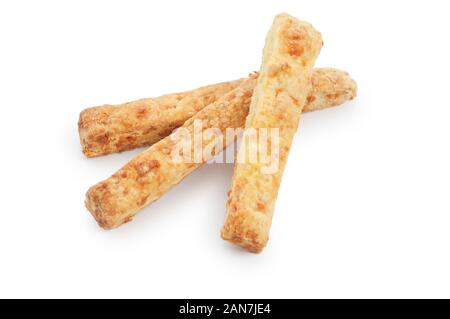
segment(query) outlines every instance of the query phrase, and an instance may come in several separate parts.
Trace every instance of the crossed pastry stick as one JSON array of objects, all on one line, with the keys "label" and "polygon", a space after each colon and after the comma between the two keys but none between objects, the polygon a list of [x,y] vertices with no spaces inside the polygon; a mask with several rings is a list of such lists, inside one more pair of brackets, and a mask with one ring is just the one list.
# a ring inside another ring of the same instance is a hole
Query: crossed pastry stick
[{"label": "crossed pastry stick", "polygon": [[[89,158],[146,146],[150,146],[131,160],[109,178],[91,187],[86,194],[86,206],[101,227],[111,229],[130,221],[142,209],[159,198],[194,170],[211,159],[236,140],[236,136],[226,138],[228,128],[277,128],[279,133],[279,168],[270,174],[263,174],[261,161],[236,163],[231,189],[228,196],[226,220],[222,230],[222,237],[252,252],[261,252],[267,243],[276,197],[292,140],[297,129],[301,113],[318,110],[340,105],[356,96],[356,83],[346,72],[330,68],[313,69],[313,65],[322,45],[321,35],[310,25],[286,14],[281,14],[276,17],[267,37],[260,71],[238,80],[210,85],[190,91],[139,100],[119,105],[106,105],[89,108],[81,112],[79,122],[79,134],[83,152]],[[186,134],[188,142],[193,144],[198,122],[204,130],[215,129],[215,134],[203,135],[200,141],[201,147],[215,146],[210,152],[193,161],[174,161],[173,152],[178,146],[182,131]],[[248,157],[249,149],[242,145],[237,156]],[[215,143],[218,137],[226,143]]]}]

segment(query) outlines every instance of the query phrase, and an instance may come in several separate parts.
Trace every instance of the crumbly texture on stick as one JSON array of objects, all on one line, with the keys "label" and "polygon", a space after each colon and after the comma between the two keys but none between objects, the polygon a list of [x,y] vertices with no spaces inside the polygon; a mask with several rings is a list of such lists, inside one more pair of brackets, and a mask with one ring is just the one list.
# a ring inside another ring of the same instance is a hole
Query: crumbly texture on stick
[{"label": "crumbly texture on stick", "polygon": [[[231,187],[227,203],[227,213],[226,220],[221,232],[222,238],[240,246],[251,252],[261,252],[267,243],[277,194],[293,137],[297,129],[301,113],[311,90],[312,70],[316,58],[323,44],[321,36],[310,24],[300,21],[286,14],[277,15],[266,39],[261,70],[254,92],[245,126],[248,129],[275,128],[279,130],[279,147],[269,150],[277,153],[279,161],[276,170],[266,173],[263,168],[265,164],[261,161],[262,152],[258,146],[258,156],[256,161],[251,162],[248,155],[249,149],[243,142],[238,154],[238,158],[245,159],[245,162],[236,164]],[[268,133],[267,144],[272,145],[272,136]]]},{"label": "crumbly texture on stick", "polygon": [[320,110],[340,105],[355,98],[357,93],[357,85],[347,72],[332,68],[315,68],[312,73],[312,89],[306,100],[306,103],[301,113]]},{"label": "crumbly texture on stick", "polygon": [[[149,146],[169,135],[172,131],[180,126],[197,112],[223,95],[240,85],[244,79],[211,85],[188,92],[167,95],[152,99],[144,99],[119,105],[109,105],[93,107],[81,112],[79,120],[79,132],[82,149],[86,156],[93,157],[132,149],[144,146]],[[332,68],[322,68],[313,70],[312,83],[313,88],[303,112],[314,111],[338,105],[354,98],[356,94],[356,83],[346,72]]]},{"label": "crumbly texture on stick", "polygon": [[225,82],[202,87],[191,91],[160,96],[161,97],[143,99],[119,105],[106,105],[89,108],[81,112],[78,124],[80,140],[83,153],[89,157],[93,157],[150,145],[169,135],[173,130],[181,126],[184,122],[206,106],[215,101],[226,93],[236,88],[242,83],[243,79]]},{"label": "crumbly texture on stick", "polygon": [[[94,186],[87,192],[86,205],[100,226],[106,229],[114,228],[132,219],[137,212],[145,206],[159,198],[173,186],[180,182],[184,177],[211,158],[205,156],[200,163],[174,164],[170,155],[176,146],[176,131],[169,136],[163,139],[135,158],[108,179]],[[239,87],[219,98],[217,102],[211,104],[195,115],[182,126],[182,127],[193,133],[195,120],[202,120],[203,129],[219,127],[221,136],[216,136],[223,139],[227,145],[235,140],[224,137],[228,128],[243,128],[248,112],[251,98],[256,81],[254,76],[248,79],[243,80]],[[333,69],[318,69],[313,74],[313,93],[306,107],[310,110],[334,106],[354,98],[356,94],[356,84],[346,72]],[[207,145],[212,141],[204,137],[202,147]],[[223,148],[217,148],[213,154],[220,152]],[[308,106],[315,102],[313,108]]]}]

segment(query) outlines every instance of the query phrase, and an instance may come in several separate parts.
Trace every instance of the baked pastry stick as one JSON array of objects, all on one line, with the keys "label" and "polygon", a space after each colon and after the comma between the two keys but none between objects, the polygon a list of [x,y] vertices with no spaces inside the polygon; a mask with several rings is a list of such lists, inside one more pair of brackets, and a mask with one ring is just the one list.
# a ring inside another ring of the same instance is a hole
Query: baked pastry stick
[{"label": "baked pastry stick", "polygon": [[[256,81],[255,75],[247,79],[243,80],[240,86],[221,97],[215,102],[206,107],[195,115],[182,126],[183,130],[193,133],[196,120],[201,121],[204,129],[217,127],[220,131],[216,138],[224,140],[224,144],[218,146],[210,156],[206,155],[200,162],[174,163],[171,154],[177,145],[177,136],[180,130],[174,132],[169,136],[163,139],[133,159],[111,177],[89,189],[86,196],[86,205],[100,226],[106,229],[111,229],[131,220],[138,211],[150,203],[156,200],[191,172],[213,157],[212,156],[234,141],[234,136],[227,137],[226,128],[243,128],[248,112],[251,98]],[[319,69],[314,72],[312,80],[313,88],[306,109],[313,110],[338,105],[356,97],[356,84],[347,73],[333,69]],[[204,134],[201,146],[209,145],[213,137],[207,139]]]},{"label": "baked pastry stick", "polygon": [[[165,95],[157,98],[143,99],[119,105],[106,105],[89,108],[81,112],[78,123],[80,140],[84,154],[89,157],[104,155],[150,145],[169,135],[174,129],[180,126],[197,112],[223,95],[240,85],[245,79],[221,83],[204,87],[188,92]],[[313,90],[309,98],[310,103],[305,107],[304,111],[312,111],[337,105],[353,97],[356,90],[356,84],[345,72],[331,68],[313,70]]]},{"label": "baked pastry stick", "polygon": [[238,153],[238,161],[235,167],[231,188],[227,202],[227,211],[226,220],[221,233],[222,238],[240,246],[251,252],[261,252],[267,243],[277,194],[293,137],[297,129],[301,113],[307,100],[311,87],[312,68],[323,44],[321,36],[309,23],[303,22],[286,14],[276,16],[266,39],[261,70],[253,95],[248,116],[245,125],[246,130],[255,129],[257,133],[261,135],[262,129],[276,129],[278,133],[278,143],[273,143],[275,138],[272,134],[267,133],[267,143],[270,147],[270,156],[276,155],[278,165],[269,169],[262,159],[266,155],[259,144],[257,151],[257,158],[252,161],[249,155],[250,149],[244,139]]},{"label": "baked pastry stick", "polygon": [[83,153],[89,157],[94,157],[150,145],[169,135],[174,129],[181,126],[184,122],[206,106],[213,102],[226,93],[237,87],[242,83],[243,79],[220,83],[203,87],[190,91],[165,95],[155,98],[150,98],[138,100],[119,105],[106,105],[88,108],[81,112],[78,124],[80,140]]}]

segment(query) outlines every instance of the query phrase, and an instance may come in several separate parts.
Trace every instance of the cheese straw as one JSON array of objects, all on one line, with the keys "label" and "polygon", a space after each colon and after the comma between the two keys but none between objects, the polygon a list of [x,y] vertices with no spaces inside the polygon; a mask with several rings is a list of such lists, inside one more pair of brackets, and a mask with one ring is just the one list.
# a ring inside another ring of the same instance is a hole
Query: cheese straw
[{"label": "cheese straw", "polygon": [[[261,69],[251,102],[249,113],[245,125],[246,130],[253,128],[259,133],[262,129],[276,129],[279,134],[275,137],[267,133],[267,144],[271,145],[270,152],[278,157],[278,165],[271,171],[264,170],[266,164],[262,162],[263,154],[261,148],[257,149],[257,158],[253,162],[249,160],[250,148],[243,142],[237,156],[245,161],[236,163],[230,192],[227,203],[227,214],[225,223],[222,229],[222,238],[240,246],[251,252],[261,252],[267,243],[276,199],[283,172],[294,135],[297,129],[301,113],[307,101],[308,95],[311,90],[311,82],[313,66],[323,44],[321,36],[309,23],[303,22],[286,14],[279,14],[275,19],[266,39]],[[273,143],[277,136],[277,143]]]},{"label": "cheese straw", "polygon": [[[256,75],[243,80],[240,85],[223,96],[196,114],[183,125],[181,129],[164,138],[134,158],[112,176],[89,189],[86,196],[86,205],[100,226],[106,229],[114,228],[132,219],[137,212],[147,205],[159,198],[172,187],[178,183],[186,176],[235,140],[224,138],[226,145],[216,148],[210,156],[206,156],[199,162],[175,163],[171,155],[176,148],[179,132],[194,132],[194,123],[200,121],[205,130],[214,127],[219,129],[218,134],[225,137],[227,128],[243,128],[248,112],[251,99],[256,81]],[[355,97],[356,93],[356,84],[347,73],[333,69],[318,69],[313,72],[312,83],[312,89],[309,100],[305,109],[314,110],[338,105]],[[209,145],[214,137],[207,138],[203,136],[203,146]]]}]

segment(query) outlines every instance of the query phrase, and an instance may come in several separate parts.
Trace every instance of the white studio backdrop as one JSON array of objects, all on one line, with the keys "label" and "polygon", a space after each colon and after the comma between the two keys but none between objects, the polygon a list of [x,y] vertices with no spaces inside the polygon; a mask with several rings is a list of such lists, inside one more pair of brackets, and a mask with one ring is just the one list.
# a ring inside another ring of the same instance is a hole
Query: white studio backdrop
[{"label": "white studio backdrop", "polygon": [[[448,88],[450,70],[449,5],[447,1],[25,1],[1,1],[0,6],[0,92],[2,151],[0,230],[0,297],[11,297],[238,298],[450,297],[450,237],[449,164],[450,110]],[[141,150],[92,159],[85,158],[80,151],[77,129],[78,113],[87,107],[108,103],[117,103],[189,89],[216,82],[239,78],[259,68],[265,36],[276,13],[285,12],[312,23],[322,33],[325,43],[316,65],[346,69],[359,84],[358,99],[340,107],[302,116],[278,197],[269,244],[261,255],[249,254],[221,240],[219,234],[224,219],[226,194],[231,182],[232,164],[205,165],[155,203],[149,206],[131,223],[112,231],[101,231],[83,205],[86,189],[111,175]]]}]

